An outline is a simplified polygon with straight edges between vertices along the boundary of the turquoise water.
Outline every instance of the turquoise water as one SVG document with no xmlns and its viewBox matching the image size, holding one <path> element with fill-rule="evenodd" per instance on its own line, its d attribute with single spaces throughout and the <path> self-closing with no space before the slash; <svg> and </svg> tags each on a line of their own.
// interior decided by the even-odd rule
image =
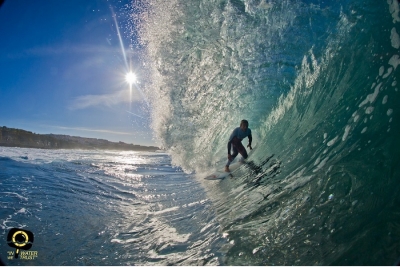
<svg viewBox="0 0 400 267">
<path fill-rule="evenodd" d="M 148 84 L 145 90 L 152 104 L 153 129 L 162 146 L 171 153 L 173 163 L 188 171 L 196 171 L 198 181 L 211 169 L 221 166 L 221 159 L 226 158 L 226 145 L 228 136 L 241 119 L 249 120 L 257 147 L 252 158 L 255 168 L 243 168 L 234 179 L 202 183 L 215 208 L 222 230 L 234 241 L 223 259 L 222 264 L 313 265 L 392 265 L 400 255 L 399 180 L 399 94 L 400 22 L 398 1 L 267 1 L 263 0 L 195 1 L 155 1 L 141 5 L 143 14 L 134 18 L 140 23 L 139 32 L 143 46 L 147 49 L 142 58 L 148 68 Z"/>
</svg>

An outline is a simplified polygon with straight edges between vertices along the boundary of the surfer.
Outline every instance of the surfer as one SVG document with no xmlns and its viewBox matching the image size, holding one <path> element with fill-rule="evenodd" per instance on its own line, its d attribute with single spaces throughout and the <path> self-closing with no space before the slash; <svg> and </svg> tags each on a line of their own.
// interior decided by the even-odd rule
<svg viewBox="0 0 400 267">
<path fill-rule="evenodd" d="M 248 147 L 252 150 L 251 144 L 252 140 L 251 129 L 248 128 L 248 124 L 249 125 L 247 120 L 242 120 L 240 124 L 240 127 L 235 128 L 232 133 L 229 139 L 228 146 L 227 144 L 228 152 L 228 161 L 225 167 L 225 172 L 230 172 L 229 167 L 229 166 L 238 154 L 239 152 L 243 158 L 239 161 L 243 162 L 248 156 L 247 152 L 241 141 L 248 136 L 249 142 L 247 146 Z M 232 146 L 233 154 L 231 154 L 231 153 L 231 148 Z"/>
</svg>

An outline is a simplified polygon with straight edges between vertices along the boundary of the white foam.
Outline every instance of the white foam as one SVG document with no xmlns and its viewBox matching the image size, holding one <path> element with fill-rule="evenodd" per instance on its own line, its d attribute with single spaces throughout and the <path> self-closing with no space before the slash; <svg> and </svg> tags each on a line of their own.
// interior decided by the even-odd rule
<svg viewBox="0 0 400 267">
<path fill-rule="evenodd" d="M 338 137 L 337 135 L 336 137 L 329 141 L 327 144 L 328 147 L 333 145 L 336 141 L 337 141 Z"/>
<path fill-rule="evenodd" d="M 204 205 L 202 204 L 206 203 L 207 200 L 202 200 L 198 201 L 186 204 L 182 206 L 183 208 L 187 207 L 191 207 L 197 205 Z"/>
<path fill-rule="evenodd" d="M 375 88 L 374 92 L 371 94 L 367 95 L 366 99 L 358 105 L 360 106 L 358 107 L 361 107 L 368 103 L 368 102 L 373 103 L 378 95 L 380 87 L 382 86 L 382 83 L 379 83 Z"/>
<path fill-rule="evenodd" d="M 379 69 L 379 76 L 382 76 L 384 72 L 384 66 L 381 66 Z"/>
<path fill-rule="evenodd" d="M 173 207 L 167 208 L 159 211 L 149 212 L 147 213 L 150 214 L 157 215 L 167 213 L 173 211 L 179 210 L 179 206 L 175 206 Z"/>
<path fill-rule="evenodd" d="M 315 162 L 314 165 L 315 166 L 319 164 L 320 162 L 320 157 L 318 157 Z"/>
<path fill-rule="evenodd" d="M 4 192 L 5 194 L 14 195 L 18 198 L 25 201 L 28 201 L 28 198 L 22 196 L 17 193 L 11 192 Z"/>
<path fill-rule="evenodd" d="M 16 211 L 16 214 L 21 213 L 26 213 L 26 209 L 25 208 L 21 208 L 17 213 Z"/>
<path fill-rule="evenodd" d="M 387 102 L 388 97 L 389 96 L 385 95 L 382 101 L 382 104 L 386 104 Z"/>
<path fill-rule="evenodd" d="M 350 125 L 346 125 L 344 134 L 342 138 L 342 141 L 345 141 L 348 136 L 349 132 L 351 128 Z"/>
<path fill-rule="evenodd" d="M 293 181 L 289 184 L 284 187 L 284 189 L 289 189 L 294 190 L 305 185 L 307 183 L 315 176 L 311 175 L 309 176 L 301 176 L 297 178 L 297 179 Z"/>
<path fill-rule="evenodd" d="M 13 228 L 6 225 L 8 224 L 6 223 L 11 222 L 12 216 L 8 216 L 8 218 L 4 220 L 3 221 L 1 225 L 0 224 L 1 229 L 4 229 L 2 230 Z"/>
<path fill-rule="evenodd" d="M 213 224 L 211 223 L 209 223 L 205 225 L 200 231 L 200 233 L 202 233 L 208 229 L 209 228 L 213 226 Z"/>
<path fill-rule="evenodd" d="M 262 247 L 257 247 L 253 249 L 252 254 L 256 254 L 261 248 L 262 250 Z"/>
<path fill-rule="evenodd" d="M 394 48 L 398 49 L 400 46 L 400 39 L 398 33 L 396 32 L 396 28 L 393 27 L 391 31 L 391 44 Z"/>
<path fill-rule="evenodd" d="M 389 64 L 393 66 L 395 70 L 400 63 L 399 55 L 393 55 L 390 59 L 388 63 Z"/>
<path fill-rule="evenodd" d="M 125 243 L 123 240 L 119 239 L 111 239 L 110 242 L 113 243 L 117 243 L 121 244 Z"/>
<path fill-rule="evenodd" d="M 371 107 L 367 107 L 367 109 L 365 111 L 366 114 L 371 114 L 373 112 L 374 108 L 375 107 L 369 106 Z"/>
<path fill-rule="evenodd" d="M 321 169 L 325 165 L 329 158 L 330 157 L 327 157 L 323 159 L 319 164 L 313 171 L 314 172 L 316 172 Z"/>
<path fill-rule="evenodd" d="M 391 67 L 389 67 L 386 74 L 383 75 L 383 77 L 384 79 L 388 77 L 392 72 L 393 68 Z"/>
<path fill-rule="evenodd" d="M 399 11 L 399 5 L 398 1 L 394 0 L 387 0 L 387 2 L 389 5 L 389 10 L 391 14 L 393 19 L 393 23 L 400 22 Z"/>
</svg>

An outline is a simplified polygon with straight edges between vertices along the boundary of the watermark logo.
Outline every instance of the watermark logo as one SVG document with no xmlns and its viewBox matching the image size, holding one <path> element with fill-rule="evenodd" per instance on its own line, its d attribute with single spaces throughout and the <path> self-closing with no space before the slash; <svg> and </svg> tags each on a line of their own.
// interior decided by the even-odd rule
<svg viewBox="0 0 400 267">
<path fill-rule="evenodd" d="M 15 228 L 11 228 L 7 236 L 7 242 L 9 246 L 16 249 L 14 253 L 14 251 L 8 251 L 8 259 L 13 259 L 13 256 L 16 260 L 18 258 L 22 259 L 27 260 L 35 259 L 37 256 L 37 251 L 29 251 L 32 247 L 34 240 L 34 236 L 32 232 L 27 230 Z"/>
</svg>

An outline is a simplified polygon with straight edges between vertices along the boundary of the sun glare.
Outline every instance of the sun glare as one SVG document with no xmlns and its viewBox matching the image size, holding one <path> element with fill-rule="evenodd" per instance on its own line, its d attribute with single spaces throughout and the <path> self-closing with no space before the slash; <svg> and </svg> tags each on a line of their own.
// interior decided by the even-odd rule
<svg viewBox="0 0 400 267">
<path fill-rule="evenodd" d="M 126 81 L 130 84 L 132 84 L 136 82 L 137 80 L 137 78 L 135 74 L 131 72 L 129 72 L 128 74 L 127 72 L 125 79 L 126 77 Z"/>
</svg>

